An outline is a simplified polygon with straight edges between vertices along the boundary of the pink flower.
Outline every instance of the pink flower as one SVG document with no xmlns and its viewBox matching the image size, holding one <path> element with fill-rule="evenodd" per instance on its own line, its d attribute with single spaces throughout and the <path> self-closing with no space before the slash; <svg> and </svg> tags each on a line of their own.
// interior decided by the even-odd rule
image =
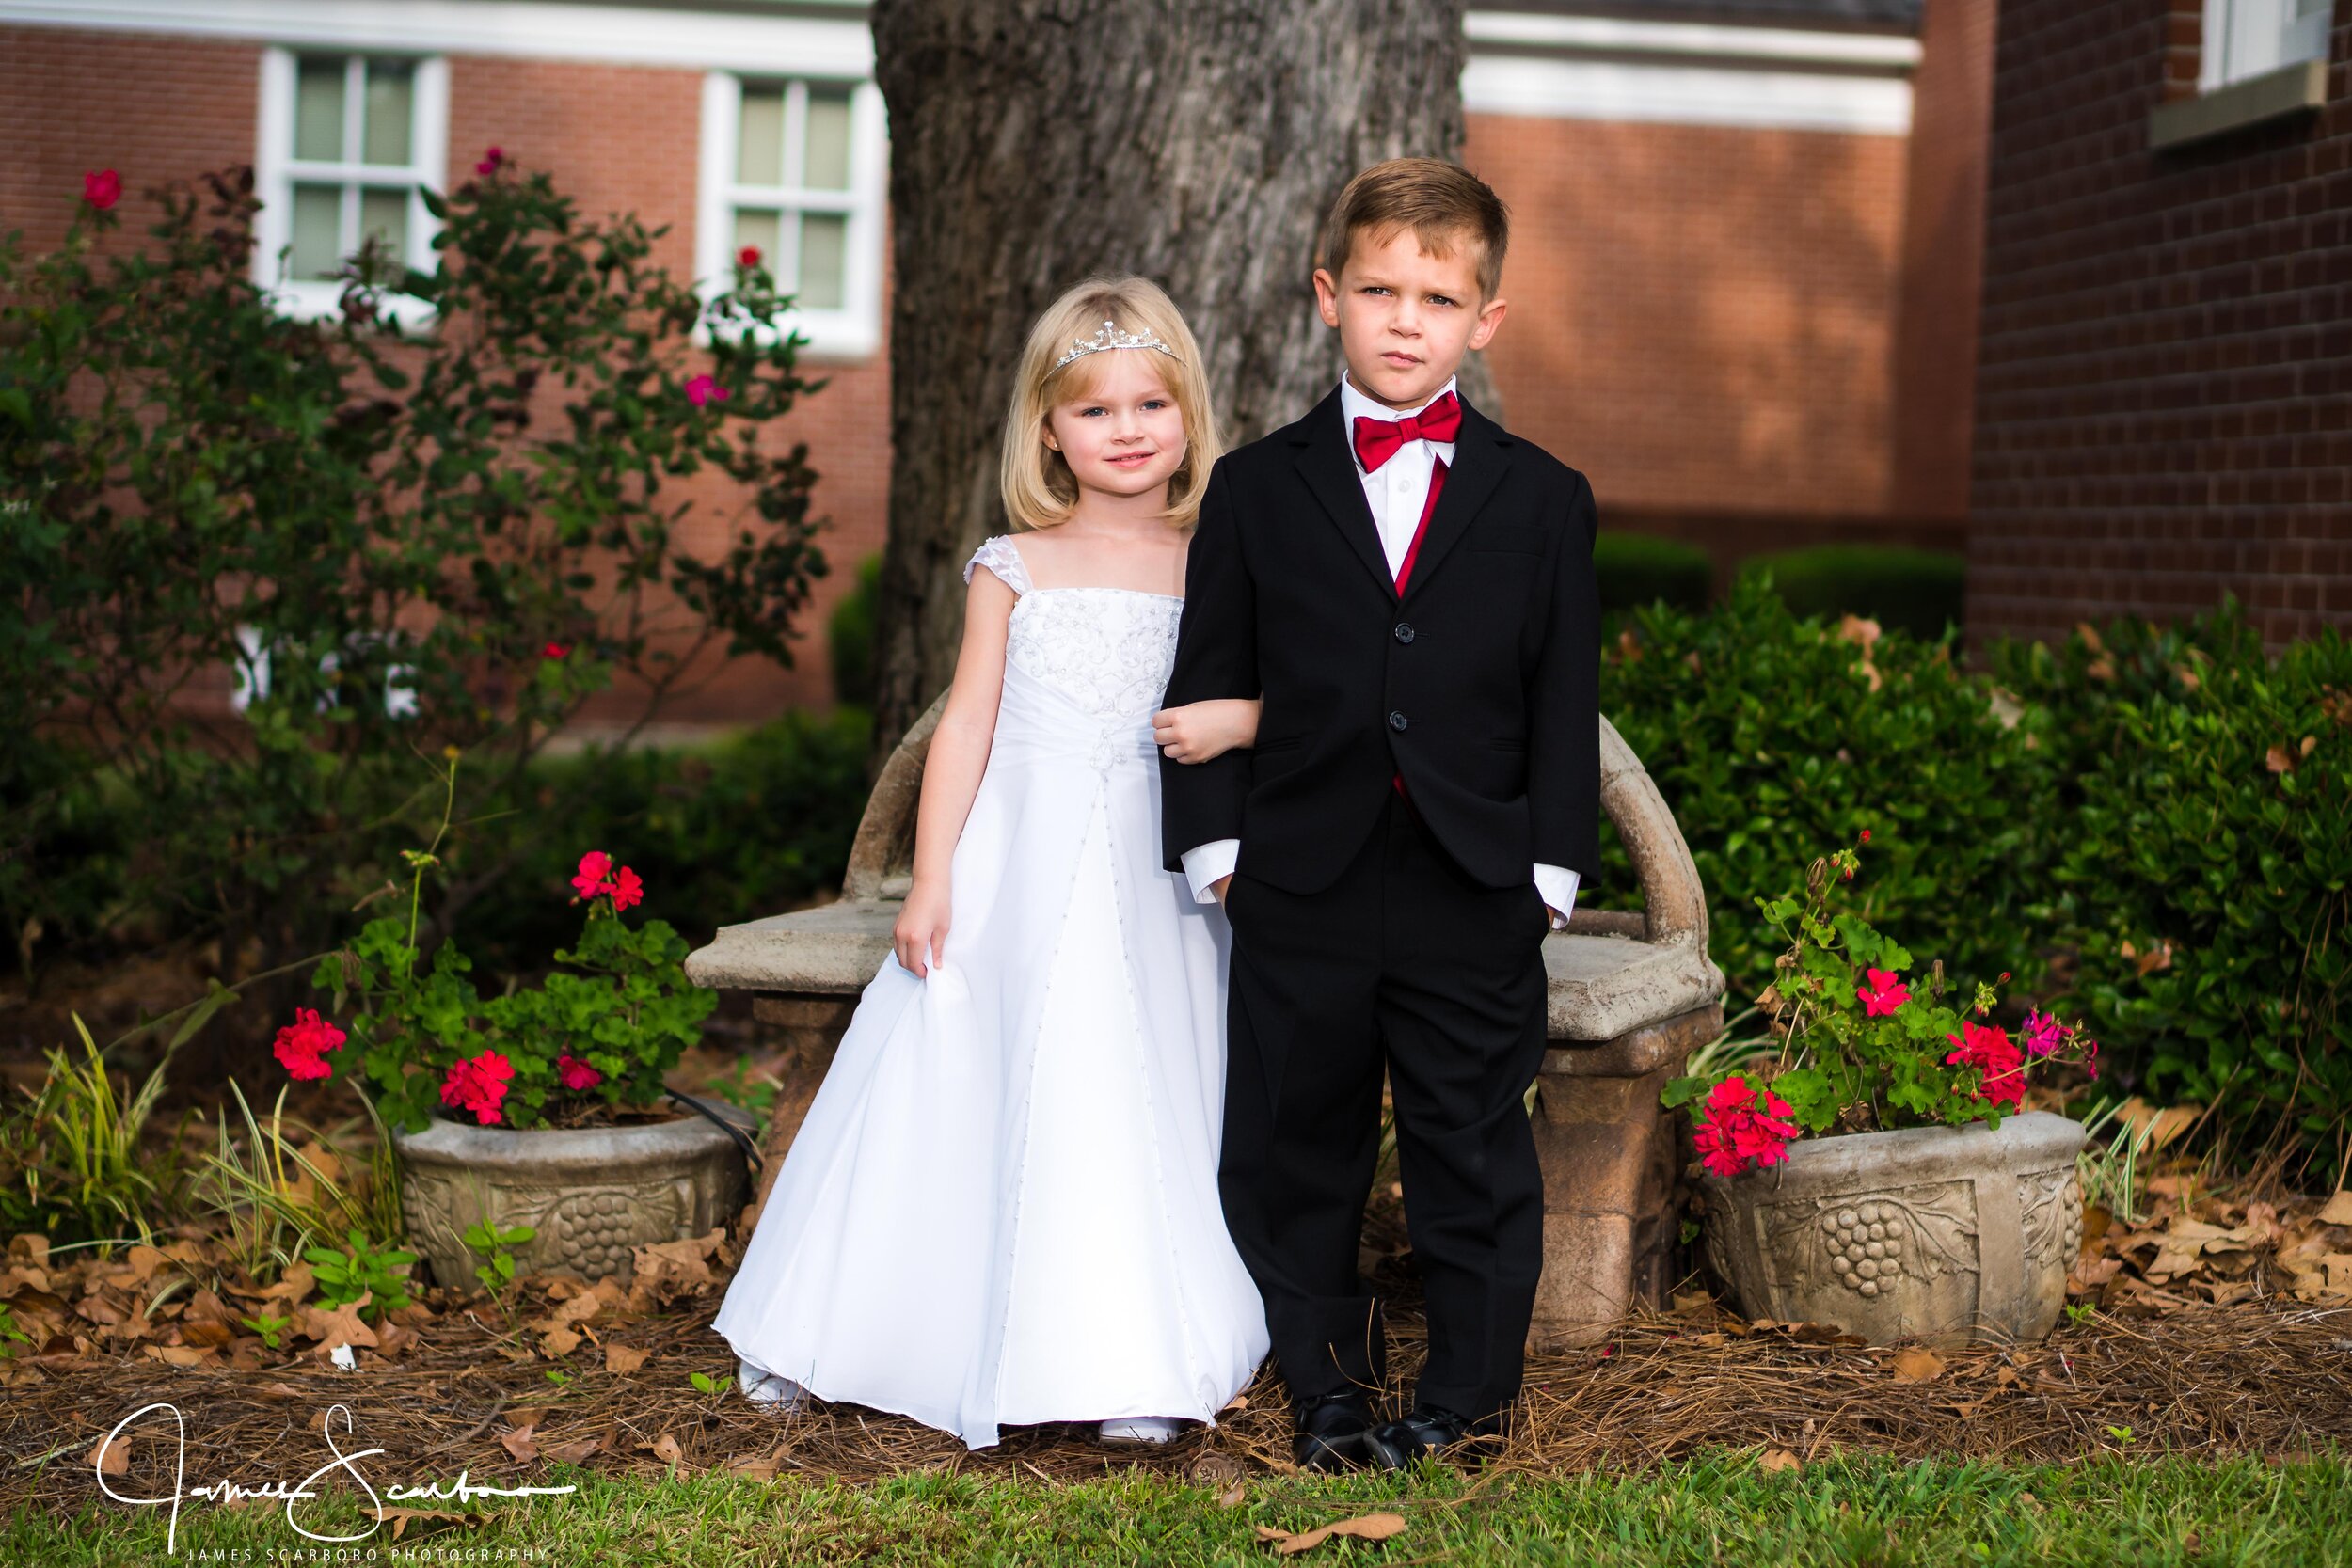
<svg viewBox="0 0 2352 1568">
<path fill-rule="evenodd" d="M 102 211 L 113 208 L 119 200 L 121 191 L 121 181 L 118 172 L 111 168 L 85 174 L 84 199 L 93 207 Z"/>
<path fill-rule="evenodd" d="M 2064 1044 L 2069 1032 L 2054 1014 L 2045 1014 L 2029 1009 L 2024 1027 L 2025 1045 L 2028 1053 L 2035 1057 L 2045 1057 L 2058 1051 Z"/>
<path fill-rule="evenodd" d="M 755 246 L 746 245 L 739 250 L 737 259 L 738 264 L 747 269 L 759 265 L 762 258 L 760 250 Z"/>
<path fill-rule="evenodd" d="M 698 407 L 711 401 L 725 402 L 731 395 L 725 388 L 720 386 L 711 375 L 705 373 L 694 376 L 686 383 L 685 391 L 690 403 Z"/>
<path fill-rule="evenodd" d="M 1786 1162 L 1788 1143 L 1799 1134 L 1791 1106 L 1768 1089 L 1751 1086 L 1743 1076 L 1735 1074 L 1719 1084 L 1710 1094 L 1693 1134 L 1707 1171 L 1728 1178 L 1749 1169 Z"/>
<path fill-rule="evenodd" d="M 495 174 L 504 161 L 504 154 L 500 147 L 494 145 L 486 149 L 485 157 L 475 165 L 477 175 L 487 176 Z"/>
<path fill-rule="evenodd" d="M 603 1080 L 603 1075 L 597 1069 L 567 1053 L 560 1054 L 558 1065 L 559 1078 L 564 1088 L 575 1091 L 582 1091 L 593 1087 Z"/>
<path fill-rule="evenodd" d="M 1864 1004 L 1867 1017 L 1892 1016 L 1909 998 L 1910 994 L 1897 973 L 1871 968 L 1867 971 L 1868 987 L 1857 989 L 1857 996 Z"/>
<path fill-rule="evenodd" d="M 1976 1098 L 1992 1104 L 2022 1105 L 2024 1087 L 2024 1061 L 2005 1030 L 1963 1021 L 1963 1036 L 1947 1036 L 1957 1048 L 1944 1058 L 1946 1065 L 1977 1068 L 1981 1077 Z"/>
<path fill-rule="evenodd" d="M 643 902 L 643 884 L 637 874 L 630 868 L 625 866 L 609 881 L 604 884 L 603 891 L 612 894 L 615 911 L 624 911 Z"/>
<path fill-rule="evenodd" d="M 549 641 L 543 647 L 543 657 L 551 660 L 559 660 L 566 657 L 571 650 L 569 646 L 557 641 Z"/>
<path fill-rule="evenodd" d="M 504 1119 L 499 1106 L 515 1073 L 511 1060 L 494 1051 L 486 1051 L 470 1059 L 454 1064 L 449 1070 L 439 1094 L 444 1105 L 474 1113 L 480 1125 L 497 1124 Z"/>
<path fill-rule="evenodd" d="M 571 883 L 580 898 L 592 898 L 608 890 L 605 879 L 612 864 L 612 856 L 600 850 L 588 852 L 582 856 Z"/>
<path fill-rule="evenodd" d="M 324 1057 L 345 1043 L 346 1033 L 322 1018 L 317 1009 L 296 1008 L 296 1022 L 277 1032 L 273 1052 L 294 1080 L 302 1081 L 330 1078 L 332 1069 Z"/>
</svg>

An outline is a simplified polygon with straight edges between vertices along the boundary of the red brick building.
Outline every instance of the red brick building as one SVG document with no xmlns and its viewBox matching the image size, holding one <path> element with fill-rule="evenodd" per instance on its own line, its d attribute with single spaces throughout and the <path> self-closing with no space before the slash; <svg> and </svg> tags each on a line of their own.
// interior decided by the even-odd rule
<svg viewBox="0 0 2352 1568">
<path fill-rule="evenodd" d="M 1492 357 L 1508 420 L 1592 474 L 1610 527 L 1691 537 L 1730 561 L 1755 550 L 1844 537 L 1961 547 L 1965 516 L 1992 0 L 1513 0 L 1470 10 L 1467 161 L 1495 183 L 1517 215 L 1506 286 L 1515 309 Z M 880 548 L 888 471 L 883 190 L 888 144 L 861 0 L 0 0 L 0 223 L 40 246 L 60 234 L 86 168 L 119 167 L 130 191 L 240 161 L 255 163 L 264 198 L 264 245 L 288 310 L 331 305 L 322 276 L 369 230 L 387 233 L 422 261 L 429 222 L 416 191 L 460 179 L 487 145 L 549 169 L 590 214 L 626 209 L 672 227 L 661 260 L 678 273 L 716 278 L 738 244 L 758 244 L 807 305 L 802 325 L 828 387 L 790 421 L 821 470 L 828 554 L 843 568 Z M 668 717 L 695 723 L 755 720 L 830 694 L 821 636 L 811 635 L 796 670 L 741 664 Z M 813 635 L 850 574 L 833 577 L 805 626 Z M 734 497 L 701 496 L 714 530 L 730 525 Z M 130 197 L 124 229 L 135 237 L 151 215 Z"/>
<path fill-rule="evenodd" d="M 2235 594 L 2274 642 L 2352 623 L 2352 14 L 2333 0 L 2002 0 L 1994 102 L 1969 550 L 1969 634 L 2057 635 L 2078 620 L 2131 612 L 2172 619 Z"/>
</svg>

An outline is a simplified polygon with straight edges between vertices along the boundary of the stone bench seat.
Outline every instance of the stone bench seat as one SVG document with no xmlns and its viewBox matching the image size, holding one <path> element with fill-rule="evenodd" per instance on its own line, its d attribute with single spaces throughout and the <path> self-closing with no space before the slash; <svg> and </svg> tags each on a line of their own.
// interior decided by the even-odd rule
<svg viewBox="0 0 2352 1568">
<path fill-rule="evenodd" d="M 1668 1209 L 1677 1149 L 1657 1095 L 1691 1051 L 1721 1032 L 1724 976 L 1707 957 L 1707 911 L 1698 877 L 1677 826 L 1638 759 L 1602 719 L 1602 804 L 1631 856 L 1645 907 L 1637 912 L 1575 909 L 1567 929 L 1546 939 L 1549 1050 L 1537 1084 L 1534 1123 L 1546 1184 L 1546 1256 L 1532 1343 L 1545 1349 L 1590 1342 L 1636 1304 L 1657 1301 L 1673 1239 Z M 723 927 L 685 966 L 696 985 L 752 995 L 755 1017 L 781 1028 L 795 1077 L 771 1114 L 762 1198 L 861 993 L 886 958 L 908 879 L 922 765 L 945 697 L 909 733 L 882 770 L 862 821 L 839 901 Z"/>
</svg>

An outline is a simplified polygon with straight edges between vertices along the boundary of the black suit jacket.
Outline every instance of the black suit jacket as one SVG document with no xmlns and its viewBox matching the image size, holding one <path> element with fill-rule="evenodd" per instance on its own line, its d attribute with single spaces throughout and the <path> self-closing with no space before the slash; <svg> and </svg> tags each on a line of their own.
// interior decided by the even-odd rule
<svg viewBox="0 0 2352 1568">
<path fill-rule="evenodd" d="M 1162 760 L 1165 866 L 1179 870 L 1183 852 L 1218 839 L 1240 839 L 1239 870 L 1293 894 L 1319 893 L 1337 879 L 1375 828 L 1395 773 L 1445 850 L 1483 885 L 1524 884 L 1536 862 L 1572 868 L 1586 887 L 1598 877 L 1598 603 L 1591 559 L 1597 515 L 1586 478 L 1465 405 L 1455 457 L 1401 600 L 1348 448 L 1337 389 L 1300 421 L 1224 456 L 1211 474 L 1189 557 L 1186 603 L 1167 703 L 1263 695 L 1257 745 L 1198 766 Z"/>
</svg>

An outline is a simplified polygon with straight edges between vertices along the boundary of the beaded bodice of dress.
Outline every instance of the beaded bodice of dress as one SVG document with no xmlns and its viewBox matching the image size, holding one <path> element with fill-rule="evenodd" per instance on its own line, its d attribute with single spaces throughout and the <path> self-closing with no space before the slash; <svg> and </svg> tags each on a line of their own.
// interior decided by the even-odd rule
<svg viewBox="0 0 2352 1568">
<path fill-rule="evenodd" d="M 1009 624 L 1007 659 L 1023 673 L 1048 686 L 1089 713 L 1101 718 L 1145 718 L 1158 707 L 1172 667 L 1183 604 L 1181 597 L 1117 588 L 1037 588 L 1030 582 L 1011 540 L 1000 535 L 986 541 L 965 570 L 986 565 L 1020 595 Z"/>
</svg>

